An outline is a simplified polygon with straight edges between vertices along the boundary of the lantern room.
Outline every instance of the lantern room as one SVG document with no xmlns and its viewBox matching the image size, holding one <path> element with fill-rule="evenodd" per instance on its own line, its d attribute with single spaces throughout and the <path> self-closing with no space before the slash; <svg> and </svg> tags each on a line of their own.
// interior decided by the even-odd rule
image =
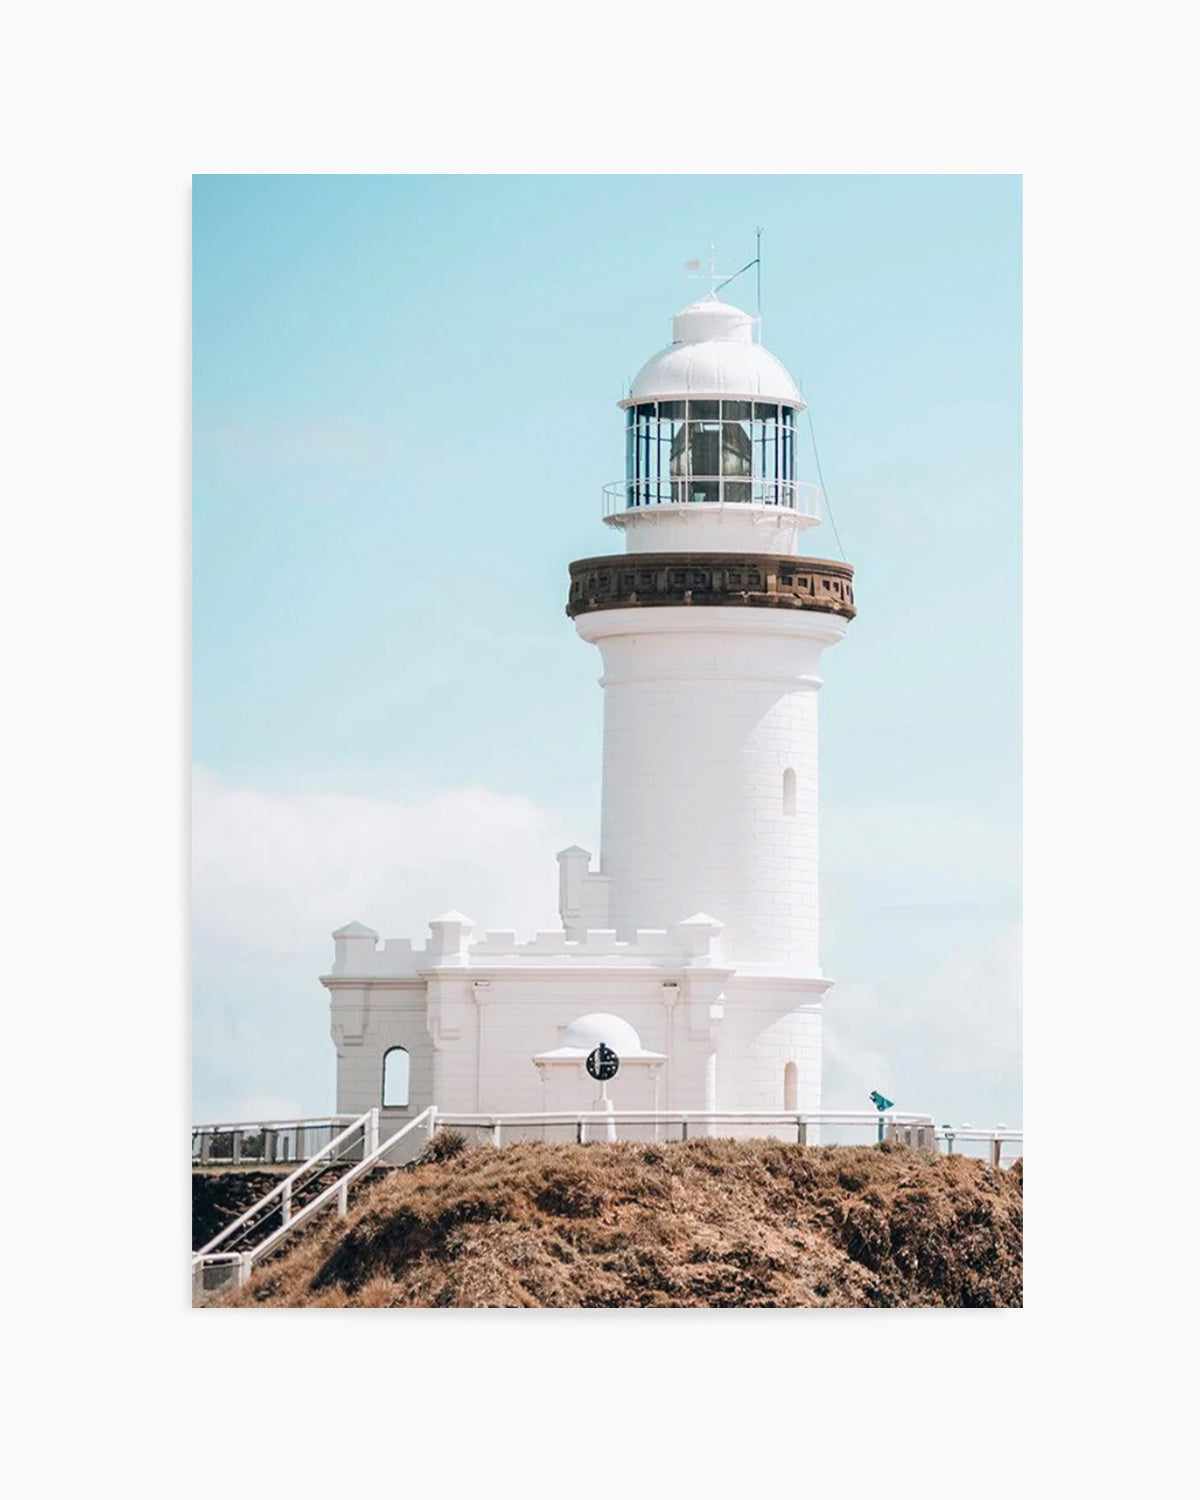
<svg viewBox="0 0 1200 1500">
<path fill-rule="evenodd" d="M 672 321 L 673 342 L 645 363 L 620 406 L 625 412 L 625 479 L 605 487 L 605 518 L 619 524 L 619 515 L 651 507 L 691 505 L 778 507 L 792 512 L 800 526 L 818 523 L 819 488 L 801 474 L 799 428 L 806 403 L 787 369 L 755 339 L 756 320 L 742 310 L 711 295 L 683 309 Z"/>
<path fill-rule="evenodd" d="M 784 505 L 794 508 L 797 502 L 796 423 L 798 408 L 788 404 L 740 399 L 674 399 L 627 406 L 625 499 L 629 506 L 705 502 Z"/>
</svg>

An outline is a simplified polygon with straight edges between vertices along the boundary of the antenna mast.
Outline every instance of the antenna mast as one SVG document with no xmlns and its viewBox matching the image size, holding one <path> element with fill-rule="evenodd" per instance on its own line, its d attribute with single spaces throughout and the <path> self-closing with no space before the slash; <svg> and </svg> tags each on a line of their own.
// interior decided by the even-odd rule
<svg viewBox="0 0 1200 1500">
<path fill-rule="evenodd" d="M 756 238 L 756 255 L 755 259 L 756 273 L 756 309 L 761 337 L 762 304 L 761 287 L 761 246 L 762 230 L 761 226 L 756 226 L 755 232 Z"/>
<path fill-rule="evenodd" d="M 756 256 L 734 273 L 713 285 L 711 295 L 715 295 L 751 268 L 756 268 L 756 286 L 757 320 L 759 324 L 759 332 L 761 340 L 761 246 L 762 228 L 756 225 Z M 688 262 L 689 269 L 698 266 L 698 262 Z M 712 273 L 715 282 L 715 260 L 712 264 Z"/>
</svg>

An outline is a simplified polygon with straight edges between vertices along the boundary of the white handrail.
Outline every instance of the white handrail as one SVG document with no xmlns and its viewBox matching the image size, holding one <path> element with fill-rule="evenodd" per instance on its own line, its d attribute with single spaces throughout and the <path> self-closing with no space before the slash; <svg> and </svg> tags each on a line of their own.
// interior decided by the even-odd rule
<svg viewBox="0 0 1200 1500">
<path fill-rule="evenodd" d="M 800 1111 L 672 1110 L 585 1110 L 579 1111 L 465 1114 L 439 1111 L 438 1126 L 572 1123 L 578 1120 L 623 1123 L 671 1123 L 685 1120 L 705 1122 L 873 1124 L 882 1119 L 884 1123 L 934 1125 L 934 1118 L 930 1114 L 895 1111 Z"/>
<path fill-rule="evenodd" d="M 332 1115 L 300 1117 L 284 1119 L 263 1119 L 251 1121 L 211 1122 L 193 1124 L 191 1130 L 193 1135 L 201 1133 L 225 1133 L 235 1130 L 250 1131 L 267 1128 L 273 1129 L 290 1128 L 313 1128 L 350 1121 L 354 1117 L 349 1114 L 330 1114 Z"/>
<path fill-rule="evenodd" d="M 314 1199 L 259 1245 L 244 1254 L 241 1264 L 244 1268 L 243 1279 L 249 1275 L 249 1271 L 257 1261 L 270 1253 L 281 1240 L 312 1217 L 336 1197 L 342 1197 L 356 1180 L 370 1170 L 407 1134 L 425 1121 L 430 1121 L 432 1135 L 438 1115 L 437 1107 L 431 1105 L 387 1139 Z"/>
<path fill-rule="evenodd" d="M 934 1148 L 934 1121 L 931 1115 L 897 1111 L 818 1111 L 618 1110 L 614 1109 L 510 1114 L 439 1114 L 438 1126 L 491 1129 L 493 1146 L 501 1147 L 504 1127 L 542 1127 L 574 1124 L 578 1144 L 585 1144 L 589 1125 L 602 1127 L 608 1141 L 615 1142 L 617 1125 L 653 1125 L 656 1133 L 660 1125 L 680 1124 L 682 1139 L 687 1140 L 690 1125 L 790 1125 L 795 1128 L 797 1143 L 807 1144 L 809 1127 L 841 1124 L 875 1128 L 881 1141 L 886 1127 L 895 1126 L 916 1130 L 923 1145 Z"/>
<path fill-rule="evenodd" d="M 875 1126 L 881 1140 L 889 1128 L 918 1132 L 931 1149 L 943 1142 L 952 1156 L 956 1141 L 986 1142 L 991 1145 L 993 1163 L 998 1165 L 1003 1143 L 1023 1143 L 1023 1131 L 1005 1126 L 956 1128 L 936 1127 L 933 1115 L 892 1109 L 884 1111 L 821 1110 L 815 1111 L 613 1110 L 495 1113 L 438 1113 L 438 1126 L 492 1130 L 493 1144 L 500 1146 L 504 1128 L 576 1125 L 581 1144 L 586 1138 L 587 1127 L 594 1124 L 611 1130 L 620 1125 L 682 1125 L 686 1139 L 689 1124 L 795 1125 L 799 1141 L 806 1141 L 808 1126 L 834 1125 Z"/>
<path fill-rule="evenodd" d="M 282 1197 L 285 1203 L 296 1180 L 360 1127 L 364 1128 L 364 1144 L 367 1144 L 370 1121 L 374 1111 L 368 1110 L 352 1121 L 349 1126 L 281 1181 L 237 1219 L 228 1224 L 208 1243 L 193 1253 L 193 1265 L 269 1204 L 275 1197 Z"/>
</svg>

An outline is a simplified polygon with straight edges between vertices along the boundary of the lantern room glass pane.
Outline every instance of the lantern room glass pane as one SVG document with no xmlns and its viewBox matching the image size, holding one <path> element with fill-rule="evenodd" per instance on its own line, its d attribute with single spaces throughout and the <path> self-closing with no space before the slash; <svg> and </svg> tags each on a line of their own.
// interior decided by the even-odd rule
<svg viewBox="0 0 1200 1500">
<path fill-rule="evenodd" d="M 688 426 L 689 444 L 691 452 L 691 474 L 707 479 L 719 477 L 720 471 L 720 458 L 722 427 L 719 421 L 690 422 Z"/>
<path fill-rule="evenodd" d="M 721 472 L 723 478 L 722 497 L 725 503 L 743 504 L 751 502 L 752 488 L 749 482 L 752 472 L 752 445 L 749 421 L 727 420 L 722 422 Z M 744 405 L 748 409 L 749 403 L 725 403 L 726 408 L 732 405 Z"/>
</svg>

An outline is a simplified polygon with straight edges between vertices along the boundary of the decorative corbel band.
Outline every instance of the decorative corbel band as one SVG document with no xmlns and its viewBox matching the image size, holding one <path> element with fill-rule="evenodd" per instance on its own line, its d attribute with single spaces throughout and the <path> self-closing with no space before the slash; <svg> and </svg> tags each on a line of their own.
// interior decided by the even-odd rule
<svg viewBox="0 0 1200 1500">
<path fill-rule="evenodd" d="M 852 565 L 825 559 L 738 553 L 671 553 L 618 555 L 578 560 L 570 564 L 570 590 L 566 613 L 571 617 L 598 610 L 671 605 L 707 605 L 782 608 L 832 613 L 851 620 L 855 615 Z"/>
</svg>

